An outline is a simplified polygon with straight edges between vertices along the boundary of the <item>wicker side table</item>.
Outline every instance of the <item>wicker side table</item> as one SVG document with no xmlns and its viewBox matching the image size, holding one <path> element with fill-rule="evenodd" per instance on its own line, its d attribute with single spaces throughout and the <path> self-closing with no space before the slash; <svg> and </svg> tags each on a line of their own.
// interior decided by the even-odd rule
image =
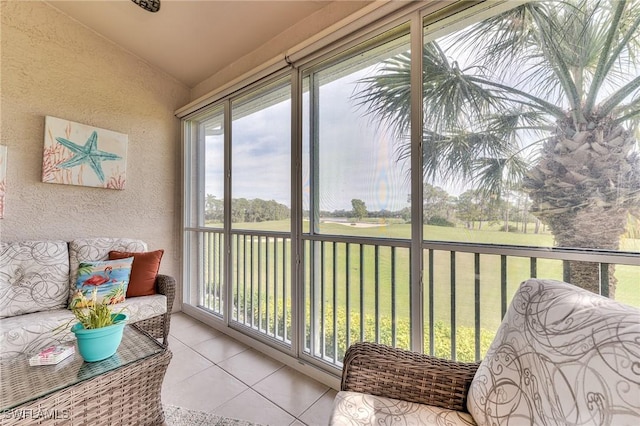
<svg viewBox="0 0 640 426">
<path fill-rule="evenodd" d="M 24 368 L 19 360 L 11 369 L 18 377 L 9 377 L 7 365 L 2 368 L 2 378 L 3 401 L 7 400 L 7 388 L 12 392 L 13 401 L 24 398 L 19 393 L 35 389 L 31 399 L 0 412 L 0 425 L 44 424 L 49 425 L 78 425 L 82 424 L 99 425 L 156 425 L 164 423 L 164 416 L 161 400 L 161 388 L 165 373 L 172 356 L 171 352 L 146 333 L 128 326 L 121 346 L 113 357 L 97 363 L 84 363 L 76 353 L 73 359 L 56 371 L 56 366 L 27 367 L 26 377 L 19 377 Z M 71 384 L 63 382 L 72 371 L 76 378 Z M 44 386 L 50 389 L 38 398 L 37 390 Z"/>
</svg>

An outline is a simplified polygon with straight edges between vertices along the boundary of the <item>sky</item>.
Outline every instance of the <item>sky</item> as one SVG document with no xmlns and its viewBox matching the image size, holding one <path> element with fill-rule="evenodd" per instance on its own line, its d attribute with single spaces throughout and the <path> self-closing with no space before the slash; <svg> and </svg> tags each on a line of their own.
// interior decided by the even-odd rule
<svg viewBox="0 0 640 426">
<path fill-rule="evenodd" d="M 352 96 L 356 81 L 373 71 L 369 68 L 323 85 L 320 91 L 320 197 L 322 210 L 351 210 L 351 200 L 355 198 L 363 200 L 370 211 L 381 210 L 399 210 L 406 207 L 409 192 L 408 175 L 408 163 L 396 163 L 394 139 L 380 130 L 358 109 Z M 290 131 L 290 100 L 267 107 L 233 121 L 232 136 L 232 198 L 239 198 L 272 200 L 290 206 Z M 223 189 L 223 156 L 221 136 L 208 136 L 206 143 L 206 193 L 222 199 Z M 305 137 L 303 182 L 304 208 L 309 208 L 309 157 L 308 137 Z"/>
</svg>

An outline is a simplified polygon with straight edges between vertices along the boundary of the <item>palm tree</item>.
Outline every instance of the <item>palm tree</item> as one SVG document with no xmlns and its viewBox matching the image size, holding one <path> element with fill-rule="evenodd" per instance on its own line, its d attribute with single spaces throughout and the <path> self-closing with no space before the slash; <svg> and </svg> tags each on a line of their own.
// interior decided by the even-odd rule
<svg viewBox="0 0 640 426">
<path fill-rule="evenodd" d="M 425 181 L 465 179 L 497 197 L 506 191 L 520 188 L 528 193 L 531 200 L 530 212 L 548 225 L 557 246 L 618 250 L 630 215 L 640 213 L 640 160 L 636 138 L 640 113 L 640 1 L 568 0 L 526 3 L 441 40 L 426 43 L 423 50 L 423 103 L 424 107 L 423 172 Z M 409 130 L 410 55 L 403 53 L 385 61 L 374 77 L 362 78 L 356 100 L 372 116 L 391 126 L 401 140 L 398 158 L 408 157 L 410 149 L 406 136 Z M 582 262 L 569 262 L 570 282 L 596 292 L 599 287 L 599 265 Z M 611 280 L 610 296 L 615 291 L 615 279 Z"/>
</svg>

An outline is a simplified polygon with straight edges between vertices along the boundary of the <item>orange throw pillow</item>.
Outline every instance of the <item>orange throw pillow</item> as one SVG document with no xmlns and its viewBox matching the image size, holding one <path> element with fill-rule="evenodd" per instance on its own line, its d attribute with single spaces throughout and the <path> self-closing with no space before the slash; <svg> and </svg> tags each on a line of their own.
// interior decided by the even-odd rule
<svg viewBox="0 0 640 426">
<path fill-rule="evenodd" d="M 160 265 L 164 250 L 160 249 L 152 252 L 131 252 L 109 251 L 109 260 L 121 259 L 129 257 L 134 258 L 131 270 L 130 280 L 126 293 L 126 297 L 146 296 L 156 294 L 155 283 L 156 278 Z"/>
</svg>

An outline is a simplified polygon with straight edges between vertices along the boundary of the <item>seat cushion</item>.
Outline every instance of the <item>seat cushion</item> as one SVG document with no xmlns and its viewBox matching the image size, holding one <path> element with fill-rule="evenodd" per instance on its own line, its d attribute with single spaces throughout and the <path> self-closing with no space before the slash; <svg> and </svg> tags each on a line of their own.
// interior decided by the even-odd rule
<svg viewBox="0 0 640 426">
<path fill-rule="evenodd" d="M 75 339 L 69 328 L 73 323 L 74 317 L 71 311 L 67 309 L 58 309 L 4 318 L 0 320 L 0 358 L 9 358 L 23 353 L 34 354 L 44 347 L 52 344 Z"/>
<path fill-rule="evenodd" d="M 63 241 L 22 241 L 24 242 L 6 243 L 0 244 L 0 318 L 37 312 L 59 309 L 66 307 L 69 290 L 69 257 L 67 243 Z"/>
<path fill-rule="evenodd" d="M 0 320 L 0 359 L 15 356 L 21 353 L 37 353 L 42 347 L 52 344 L 75 339 L 74 335 L 70 332 L 70 328 L 76 321 L 71 311 L 67 309 L 54 310 L 27 314 L 6 318 Z M 128 315 L 128 323 L 130 324 L 166 313 L 166 295 L 155 295 L 132 298 L 120 303 L 111 306 L 113 313 L 121 310 Z"/>
<path fill-rule="evenodd" d="M 385 425 L 428 426 L 432 425 L 449 426 L 467 426 L 475 424 L 471 416 L 467 413 L 426 405 L 355 392 L 341 391 L 336 396 L 330 421 L 330 425 L 373 425 L 378 426 Z"/>
<path fill-rule="evenodd" d="M 471 384 L 466 407 L 479 425 L 525 424 L 540 425 L 623 425 L 640 424 L 640 310 L 611 300 L 566 283 L 549 280 L 532 279 L 523 283 L 517 291 L 492 343 Z"/>
<path fill-rule="evenodd" d="M 121 310 L 128 315 L 128 322 L 129 324 L 167 313 L 167 300 L 165 295 L 159 294 L 154 295 L 128 298 L 123 302 L 111 306 L 112 312 L 119 312 Z"/>
</svg>

